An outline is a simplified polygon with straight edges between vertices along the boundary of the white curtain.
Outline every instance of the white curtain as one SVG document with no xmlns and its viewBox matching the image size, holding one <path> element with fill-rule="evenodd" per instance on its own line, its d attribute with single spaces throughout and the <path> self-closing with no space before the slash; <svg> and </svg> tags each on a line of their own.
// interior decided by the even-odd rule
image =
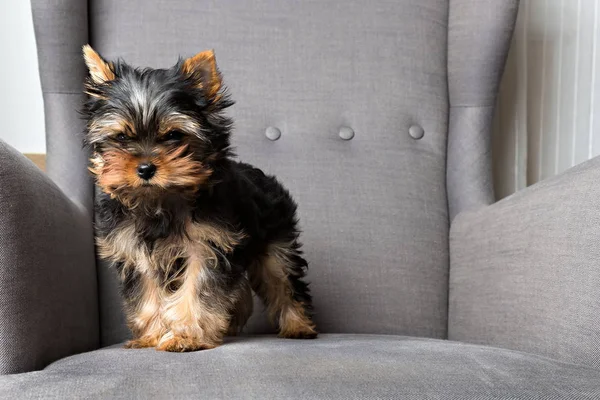
<svg viewBox="0 0 600 400">
<path fill-rule="evenodd" d="M 492 144 L 496 197 L 500 199 L 536 182 L 559 173 L 600 153 L 600 19 L 600 0 L 521 0 L 516 30 L 501 87 L 496 111 Z"/>
</svg>

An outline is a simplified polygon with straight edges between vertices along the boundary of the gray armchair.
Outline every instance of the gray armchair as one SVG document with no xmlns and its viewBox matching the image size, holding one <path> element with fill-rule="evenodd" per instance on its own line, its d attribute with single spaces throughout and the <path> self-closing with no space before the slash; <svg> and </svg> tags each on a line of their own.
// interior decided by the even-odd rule
<svg viewBox="0 0 600 400">
<path fill-rule="evenodd" d="M 517 0 L 280 1 L 206 1 L 32 0 L 46 115 L 48 177 L 6 144 L 0 144 L 0 374 L 0 398 L 458 398 L 600 398 L 600 160 L 595 160 L 494 204 L 490 168 L 490 126 L 497 90 L 516 17 Z M 80 107 L 85 70 L 80 48 L 88 42 L 108 58 L 122 57 L 135 65 L 169 66 L 179 57 L 213 47 L 236 105 L 230 110 L 236 122 L 234 143 L 240 158 L 278 175 L 298 200 L 320 337 L 312 342 L 276 339 L 260 312 L 250 321 L 246 335 L 229 339 L 218 349 L 182 354 L 125 349 L 120 345 L 127 337 L 112 269 L 94 260 L 93 231 L 93 191 L 80 141 L 83 125 L 76 110 Z M 282 132 L 278 140 L 264 132 L 271 126 Z"/>
</svg>

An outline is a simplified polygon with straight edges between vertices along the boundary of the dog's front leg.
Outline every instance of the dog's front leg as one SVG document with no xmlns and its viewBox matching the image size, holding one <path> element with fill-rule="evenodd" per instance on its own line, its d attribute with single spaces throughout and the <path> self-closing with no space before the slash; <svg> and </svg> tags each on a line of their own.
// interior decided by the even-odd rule
<svg viewBox="0 0 600 400">
<path fill-rule="evenodd" d="M 218 272 L 214 267 L 206 265 L 204 257 L 192 252 L 187 260 L 181 285 L 163 298 L 161 316 L 167 331 L 158 342 L 157 349 L 166 351 L 177 352 L 193 351 L 214 348 L 221 344 L 229 326 L 232 303 L 223 294 L 217 276 Z"/>
</svg>

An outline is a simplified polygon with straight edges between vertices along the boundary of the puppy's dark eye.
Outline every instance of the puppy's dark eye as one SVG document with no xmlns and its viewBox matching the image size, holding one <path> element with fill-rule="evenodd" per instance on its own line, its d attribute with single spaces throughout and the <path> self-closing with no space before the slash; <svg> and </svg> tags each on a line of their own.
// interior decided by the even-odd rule
<svg viewBox="0 0 600 400">
<path fill-rule="evenodd" d="M 122 142 L 122 143 L 128 141 L 128 136 L 123 133 L 120 133 L 115 137 L 117 141 Z"/>
<path fill-rule="evenodd" d="M 184 134 L 180 131 L 176 130 L 171 130 L 173 131 L 169 131 L 166 135 L 165 134 L 162 138 L 163 141 L 179 141 L 183 139 Z"/>
</svg>

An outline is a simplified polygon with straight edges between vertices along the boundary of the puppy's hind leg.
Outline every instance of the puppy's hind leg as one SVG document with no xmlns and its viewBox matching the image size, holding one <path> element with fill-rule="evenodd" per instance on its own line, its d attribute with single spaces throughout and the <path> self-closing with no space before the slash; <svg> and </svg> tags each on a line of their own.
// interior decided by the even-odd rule
<svg viewBox="0 0 600 400">
<path fill-rule="evenodd" d="M 233 291 L 234 304 L 227 334 L 229 336 L 236 336 L 242 329 L 245 326 L 253 311 L 253 298 L 250 286 L 246 278 L 243 278 L 237 289 Z"/>
<path fill-rule="evenodd" d="M 271 320 L 277 320 L 279 327 L 279 336 L 286 338 L 302 338 L 307 339 L 316 337 L 317 333 L 315 325 L 311 319 L 312 302 L 307 283 L 302 280 L 306 273 L 307 263 L 302 256 L 299 243 L 295 240 L 290 243 L 273 243 L 268 246 L 266 254 L 256 262 L 252 264 L 248 271 L 251 285 L 253 289 L 266 305 Z"/>
</svg>

